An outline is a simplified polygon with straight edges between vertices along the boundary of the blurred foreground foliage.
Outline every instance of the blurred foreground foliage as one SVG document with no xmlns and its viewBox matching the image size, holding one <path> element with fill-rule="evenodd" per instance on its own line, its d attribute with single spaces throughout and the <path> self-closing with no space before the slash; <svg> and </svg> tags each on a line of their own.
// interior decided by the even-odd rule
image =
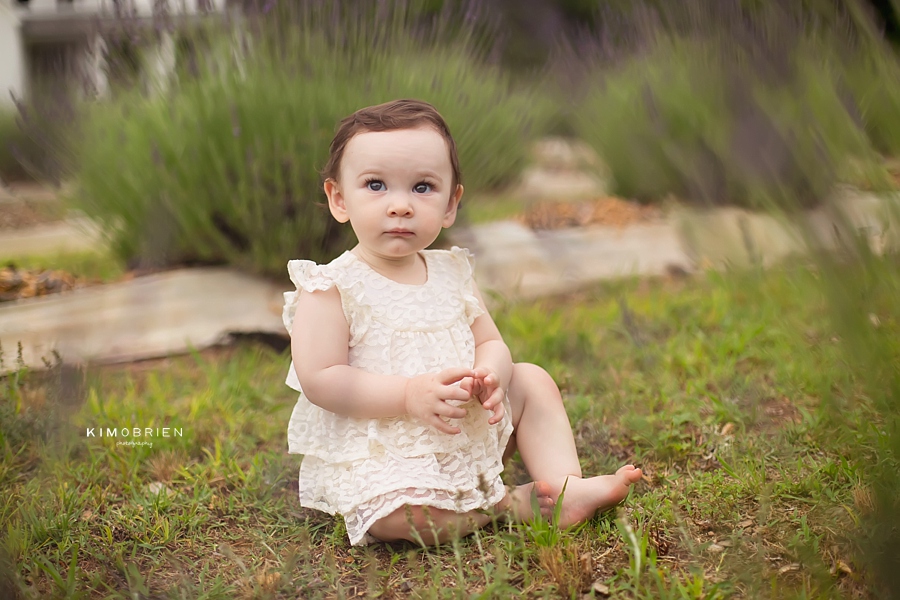
<svg viewBox="0 0 900 600">
<path fill-rule="evenodd" d="M 897 326 L 900 322 L 900 253 L 895 245 L 884 252 L 877 241 L 889 235 L 888 223 L 900 223 L 900 205 L 894 204 L 892 214 L 886 216 L 884 228 L 874 239 L 865 232 L 846 238 L 842 253 L 821 255 L 817 262 L 821 287 L 829 304 L 834 330 L 838 333 L 844 364 L 860 394 L 873 408 L 873 418 L 858 428 L 854 456 L 865 484 L 872 492 L 871 508 L 862 514 L 858 529 L 850 533 L 859 548 L 859 555 L 875 577 L 871 584 L 873 597 L 900 598 L 900 338 L 897 334 Z M 837 427 L 841 427 L 845 417 L 854 407 L 833 399 L 831 407 Z"/>
<path fill-rule="evenodd" d="M 88 107 L 76 144 L 73 165 L 79 207 L 105 226 L 116 254 L 131 262 L 147 266 L 226 262 L 256 273 L 282 275 L 286 259 L 300 257 L 325 262 L 350 245 L 353 232 L 336 224 L 324 209 L 319 174 L 338 121 L 360 107 L 407 96 L 431 101 L 446 118 L 459 146 L 465 186 L 474 189 L 501 185 L 513 179 L 523 165 L 529 136 L 539 128 L 550 107 L 528 89 L 514 88 L 505 72 L 486 63 L 487 48 L 473 36 L 474 15 L 448 9 L 429 16 L 427 2 L 387 2 L 374 6 L 350 2 L 327 3 L 279 3 L 269 12 L 252 13 L 240 27 L 210 26 L 198 29 L 189 45 L 190 53 L 177 83 L 150 96 L 138 88 L 120 93 L 112 100 Z"/>
<path fill-rule="evenodd" d="M 789 208 L 814 206 L 826 198 L 836 183 L 849 180 L 877 188 L 890 185 L 880 157 L 900 151 L 900 64 L 893 49 L 884 41 L 861 3 L 808 0 L 796 3 L 690 0 L 675 4 L 640 2 L 607 16 L 598 33 L 570 42 L 568 68 L 576 70 L 581 96 L 572 112 L 576 131 L 601 154 L 611 169 L 617 194 L 652 202 L 671 194 L 692 202 Z"/>
</svg>

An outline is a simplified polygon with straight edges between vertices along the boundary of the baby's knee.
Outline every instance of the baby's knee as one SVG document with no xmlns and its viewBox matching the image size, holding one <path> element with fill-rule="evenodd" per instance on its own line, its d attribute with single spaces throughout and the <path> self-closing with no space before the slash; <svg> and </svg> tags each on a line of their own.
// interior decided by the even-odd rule
<svg viewBox="0 0 900 600">
<path fill-rule="evenodd" d="M 513 374 L 510 384 L 510 399 L 514 402 L 513 395 L 520 399 L 527 399 L 534 398 L 542 402 L 560 403 L 562 401 L 559 389 L 556 383 L 547 371 L 540 366 L 530 363 L 514 363 L 513 368 Z"/>
<path fill-rule="evenodd" d="M 546 370 L 538 365 L 531 363 L 513 363 L 512 380 L 519 380 L 518 383 L 527 382 L 533 385 L 546 385 L 551 384 L 555 387 L 555 382 Z"/>
</svg>

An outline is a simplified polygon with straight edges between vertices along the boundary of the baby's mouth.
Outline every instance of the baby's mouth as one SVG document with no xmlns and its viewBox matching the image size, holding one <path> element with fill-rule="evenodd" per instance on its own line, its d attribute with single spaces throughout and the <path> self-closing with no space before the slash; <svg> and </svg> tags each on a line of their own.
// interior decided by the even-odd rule
<svg viewBox="0 0 900 600">
<path fill-rule="evenodd" d="M 413 231 L 402 229 L 393 229 L 386 232 L 387 235 L 403 237 L 410 237 L 414 235 Z"/>
</svg>

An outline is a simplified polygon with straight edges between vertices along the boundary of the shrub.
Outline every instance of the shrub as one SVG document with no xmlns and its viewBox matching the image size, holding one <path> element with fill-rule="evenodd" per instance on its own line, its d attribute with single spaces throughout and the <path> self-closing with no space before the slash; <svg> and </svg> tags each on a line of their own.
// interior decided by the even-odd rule
<svg viewBox="0 0 900 600">
<path fill-rule="evenodd" d="M 874 148 L 881 153 L 895 155 L 900 153 L 900 82 L 900 64 L 891 56 L 876 54 L 859 56 L 845 67 L 842 74 L 847 87 L 858 107 L 864 129 Z"/>
<path fill-rule="evenodd" d="M 644 17 L 643 37 L 624 58 L 603 61 L 599 46 L 595 46 L 585 69 L 584 92 L 575 110 L 576 127 L 609 164 L 617 193 L 647 201 L 658 200 L 671 193 L 692 201 L 760 206 L 773 203 L 783 207 L 810 206 L 821 200 L 852 163 L 877 176 L 877 150 L 892 150 L 900 139 L 894 135 L 900 115 L 900 85 L 883 75 L 897 70 L 896 59 L 879 44 L 856 44 L 839 39 L 835 23 L 850 23 L 848 15 L 832 15 L 828 27 L 817 25 L 808 12 L 790 13 L 760 5 L 753 10 L 731 2 L 732 11 L 714 9 L 699 1 L 683 11 L 694 19 L 688 23 L 669 15 L 661 19 L 665 28 Z"/>
<path fill-rule="evenodd" d="M 352 231 L 337 226 L 324 210 L 319 176 L 337 121 L 358 108 L 400 97 L 416 97 L 432 102 L 444 114 L 459 144 L 465 185 L 471 189 L 502 184 L 512 178 L 524 162 L 528 133 L 544 119 L 532 106 L 533 92 L 513 90 L 506 75 L 482 61 L 483 52 L 465 34 L 464 21 L 452 21 L 452 41 L 439 20 L 423 31 L 414 11 L 399 3 L 383 14 L 359 9 L 357 4 L 328 9 L 304 3 L 297 12 L 265 15 L 237 33 L 237 42 L 225 28 L 207 33 L 209 44 L 195 77 L 185 77 L 168 93 L 147 99 L 133 91 L 90 109 L 77 158 L 78 204 L 106 226 L 117 254 L 129 260 L 155 264 L 195 262 L 231 263 L 259 273 L 282 275 L 287 258 L 329 259 L 350 244 Z"/>
</svg>

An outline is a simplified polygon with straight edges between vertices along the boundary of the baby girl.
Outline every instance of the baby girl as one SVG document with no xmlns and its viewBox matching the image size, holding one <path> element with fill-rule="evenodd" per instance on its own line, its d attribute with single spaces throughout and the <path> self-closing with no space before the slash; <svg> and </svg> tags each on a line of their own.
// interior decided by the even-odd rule
<svg viewBox="0 0 900 600">
<path fill-rule="evenodd" d="M 287 263 L 296 290 L 285 295 L 284 319 L 292 338 L 292 363 L 286 383 L 301 393 L 288 426 L 289 452 L 303 455 L 300 471 L 301 505 L 343 516 L 351 544 L 404 540 L 433 544 L 467 534 L 497 519 L 532 520 L 535 505 L 544 517 L 550 517 L 559 502 L 558 526 L 571 526 L 623 501 L 642 472 L 629 464 L 610 475 L 583 478 L 570 425 L 558 388 L 546 371 L 535 365 L 512 362 L 510 353 L 488 311 L 473 277 L 471 257 L 465 249 L 425 250 L 455 221 L 463 189 L 455 142 L 442 116 L 428 103 L 412 100 L 399 100 L 359 110 L 341 121 L 331 146 L 323 184 L 331 214 L 339 223 L 350 223 L 359 245 L 324 266 L 300 259 Z M 517 449 L 533 482 L 513 488 L 505 487 L 500 477 L 505 462 Z"/>
</svg>

